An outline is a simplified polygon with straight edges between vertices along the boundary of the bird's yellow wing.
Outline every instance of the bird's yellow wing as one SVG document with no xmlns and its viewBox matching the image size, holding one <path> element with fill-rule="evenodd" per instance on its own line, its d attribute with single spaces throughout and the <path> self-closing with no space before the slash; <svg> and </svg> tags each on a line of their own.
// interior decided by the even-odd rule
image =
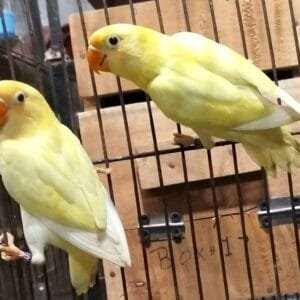
<svg viewBox="0 0 300 300">
<path fill-rule="evenodd" d="M 94 231 L 105 228 L 106 224 L 106 207 L 104 201 L 104 189 L 99 180 L 91 162 L 76 137 L 64 126 L 58 123 L 57 129 L 29 138 L 3 141 L 1 145 L 1 152 L 0 165 L 4 180 L 4 184 L 11 195 L 18 202 L 29 212 L 34 215 L 47 218 L 60 224 L 85 230 Z"/>
<path fill-rule="evenodd" d="M 266 116 L 272 112 L 273 107 L 264 104 L 256 90 L 250 87 L 234 85 L 222 77 L 207 70 L 199 65 L 191 62 L 188 62 L 180 67 L 180 70 L 170 67 L 161 70 L 160 75 L 150 82 L 146 90 L 164 113 L 170 118 L 187 126 L 194 128 L 211 129 L 216 128 L 231 129 L 236 127 Z"/>
<path fill-rule="evenodd" d="M 249 60 L 240 55 L 232 49 L 207 38 L 199 34 L 188 32 L 181 32 L 173 35 L 172 38 L 184 47 L 187 47 L 189 52 L 193 53 L 193 57 L 200 65 L 208 70 L 225 78 L 229 81 L 236 85 L 252 86 L 258 90 L 264 98 L 277 105 L 277 99 L 280 98 L 296 112 L 300 113 L 300 104 L 283 90 L 276 86 L 274 82 L 267 77 L 264 73 Z"/>
</svg>

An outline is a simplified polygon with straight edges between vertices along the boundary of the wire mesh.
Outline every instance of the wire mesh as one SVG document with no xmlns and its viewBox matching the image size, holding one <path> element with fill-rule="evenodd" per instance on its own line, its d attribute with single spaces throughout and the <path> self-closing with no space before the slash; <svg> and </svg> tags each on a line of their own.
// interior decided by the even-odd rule
<svg viewBox="0 0 300 300">
<path fill-rule="evenodd" d="M 171 238 L 168 214 L 170 210 L 168 199 L 168 187 L 165 182 L 162 161 L 163 155 L 179 153 L 180 157 L 180 166 L 183 176 L 182 186 L 183 192 L 181 200 L 187 203 L 187 220 L 190 224 L 193 260 L 195 265 L 195 280 L 199 299 L 205 299 L 205 284 L 199 251 L 202 246 L 197 237 L 196 219 L 190 188 L 191 182 L 186 155 L 190 152 L 204 149 L 201 145 L 160 148 L 151 100 L 147 95 L 142 94 L 146 106 L 153 147 L 153 151 L 146 151 L 135 153 L 133 140 L 131 134 L 126 100 L 129 96 L 124 90 L 120 78 L 116 77 L 117 87 L 117 96 L 119 100 L 127 147 L 128 155 L 116 156 L 111 155 L 108 149 L 107 142 L 109 138 L 105 130 L 106 126 L 103 115 L 103 103 L 105 96 L 97 86 L 94 74 L 90 70 L 90 79 L 92 87 L 101 144 L 102 159 L 93 161 L 95 165 L 102 164 L 108 169 L 115 162 L 129 162 L 130 168 L 130 177 L 133 183 L 134 197 L 137 213 L 137 225 L 142 228 L 142 216 L 143 212 L 142 198 L 139 188 L 139 179 L 137 173 L 137 159 L 154 157 L 157 171 L 160 194 L 163 206 L 162 213 L 164 217 L 167 229 L 167 247 L 170 258 L 170 266 L 172 277 L 172 291 L 175 299 L 181 299 L 181 286 L 178 275 L 178 267 L 174 251 L 174 243 Z M 23 58 L 21 53 L 15 53 L 6 39 L 4 46 L 0 51 L 7 55 L 10 77 L 14 79 L 19 79 L 15 66 L 18 61 L 28 59 L 28 63 L 36 73 L 34 77 L 35 85 L 45 93 L 49 94 L 55 111 L 59 111 L 60 93 L 55 87 L 55 79 L 51 63 L 44 63 L 44 54 L 45 50 L 42 31 L 35 29 L 42 26 L 33 14 L 37 14 L 38 8 L 36 1 L 24 0 L 20 2 L 26 15 L 26 22 L 28 29 L 30 42 L 33 46 L 34 58 Z M 24 265 L 17 264 L 6 266 L 1 274 L 1 287 L 5 286 L 3 275 L 8 278 L 13 292 L 10 299 L 22 299 L 22 291 L 26 291 L 27 299 L 56 299 L 56 295 L 49 283 L 54 281 L 60 276 L 56 266 L 63 265 L 64 272 L 68 273 L 65 255 L 52 249 L 48 253 L 47 257 L 49 261 L 44 269 L 34 269 Z M 246 270 L 248 283 L 249 299 L 256 299 L 256 287 L 254 283 L 251 256 L 245 218 L 245 201 L 242 189 L 242 182 L 238 160 L 238 152 L 235 143 L 221 141 L 216 143 L 216 147 L 231 147 L 234 183 L 236 187 L 244 256 L 243 260 Z M 231 299 L 230 280 L 223 243 L 222 220 L 219 210 L 218 186 L 213 163 L 216 158 L 209 149 L 207 155 L 209 174 L 209 183 L 211 191 L 218 249 L 224 291 L 222 299 Z M 57 30 L 60 25 L 59 15 L 51 19 L 51 15 L 58 11 L 58 1 L 47 1 L 49 18 L 56 24 L 50 24 L 53 50 L 59 52 L 63 81 L 66 88 L 66 104 L 72 115 L 69 125 L 76 131 L 76 122 L 75 113 L 77 109 L 73 97 L 62 39 L 61 31 Z M 7 200 L 7 195 L 3 194 L 1 204 L 9 215 L 14 215 L 13 220 L 0 218 L 1 229 L 6 228 L 12 231 L 17 237 L 21 234 L 14 229 L 21 228 L 19 212 L 16 204 Z M 147 299 L 155 299 L 155 287 L 149 258 L 150 252 L 145 244 L 141 242 L 142 255 Z M 272 259 L 272 268 L 275 282 L 277 299 L 283 298 L 279 271 L 276 244 L 272 226 L 268 229 Z M 274 80 L 278 84 L 278 75 L 267 9 L 265 1 L 261 0 L 261 4 L 272 67 L 272 73 Z M 293 175 L 287 174 L 293 217 L 293 226 L 298 265 L 300 270 L 299 234 L 296 214 L 292 199 L 294 198 Z M 241 1 L 235 0 L 235 5 L 244 56 L 248 58 L 249 54 L 244 30 Z M 298 37 L 296 29 L 297 25 L 292 0 L 288 0 L 290 17 L 292 23 L 293 35 L 298 61 L 298 67 L 300 70 L 300 54 Z M 76 0 L 77 12 L 79 13 L 85 46 L 88 47 L 88 34 L 82 0 Z M 210 10 L 213 31 L 215 40 L 219 42 L 219 29 L 217 23 L 214 6 L 217 1 L 207 0 Z M 181 8 L 183 12 L 186 31 L 193 31 L 188 8 L 189 0 L 181 0 Z M 126 270 L 120 269 L 124 299 L 130 299 L 131 282 L 128 282 Z M 164 22 L 160 0 L 154 0 L 157 21 L 161 32 L 165 33 Z M 96 4 L 103 8 L 106 24 L 111 24 L 110 9 L 111 1 L 101 0 Z M 135 1 L 127 0 L 121 4 L 127 4 L 129 9 L 132 23 L 137 24 Z M 264 174 L 268 221 L 272 225 L 272 218 L 270 212 L 270 199 L 266 174 Z M 114 191 L 117 187 L 112 175 L 108 174 L 107 179 L 109 192 L 114 201 L 115 195 Z M 71 293 L 70 284 L 67 288 L 55 283 L 62 289 L 66 288 L 68 295 L 65 299 L 76 299 L 75 295 Z M 32 285 L 42 283 L 45 290 L 45 294 L 37 294 L 38 287 Z M 0 11 L 1 22 L 6 36 L 6 27 L 2 11 Z M 51 80 L 48 86 L 43 79 L 48 76 Z M 181 133 L 182 129 L 180 125 L 176 124 L 177 133 Z M 24 281 L 20 280 L 20 276 L 30 279 Z M 54 268 L 52 274 L 49 268 Z M 4 299 L 1 293 L 0 299 Z"/>
</svg>

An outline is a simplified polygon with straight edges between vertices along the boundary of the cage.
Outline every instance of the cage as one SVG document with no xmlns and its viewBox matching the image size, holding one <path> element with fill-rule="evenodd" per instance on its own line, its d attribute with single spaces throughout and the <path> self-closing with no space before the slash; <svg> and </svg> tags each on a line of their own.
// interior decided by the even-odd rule
<svg viewBox="0 0 300 300">
<path fill-rule="evenodd" d="M 100 264 L 96 285 L 85 295 L 77 297 L 71 287 L 65 253 L 51 246 L 46 251 L 47 260 L 45 266 L 33 266 L 24 261 L 0 262 L 0 299 L 67 299 L 192 299 L 300 299 L 299 199 L 300 187 L 300 173 L 288 174 L 283 171 L 278 172 L 277 178 L 271 178 L 250 159 L 240 144 L 219 140 L 212 150 L 205 150 L 195 137 L 194 144 L 186 147 L 172 144 L 173 134 L 177 132 L 196 136 L 191 130 L 174 123 L 164 116 L 148 96 L 129 81 L 106 73 L 96 77 L 90 70 L 86 57 L 88 38 L 95 30 L 107 24 L 124 22 L 143 25 L 168 34 L 184 31 L 196 32 L 229 46 L 251 60 L 279 85 L 296 99 L 300 99 L 299 79 L 300 57 L 299 38 L 300 2 L 296 0 L 152 0 L 145 1 L 123 0 L 58 1 L 12 0 L 0 4 L 0 78 L 21 80 L 38 88 L 46 97 L 59 119 L 79 136 L 95 167 L 109 168 L 111 173 L 99 175 L 110 192 L 125 227 L 132 258 L 132 267 L 121 269 L 106 261 Z M 18 205 L 10 198 L 1 183 L 0 212 L 0 230 L 13 232 L 18 245 L 26 249 Z M 9 28 L 6 3 L 15 23 Z M 299 123 L 294 123 L 291 128 L 298 141 Z"/>
</svg>

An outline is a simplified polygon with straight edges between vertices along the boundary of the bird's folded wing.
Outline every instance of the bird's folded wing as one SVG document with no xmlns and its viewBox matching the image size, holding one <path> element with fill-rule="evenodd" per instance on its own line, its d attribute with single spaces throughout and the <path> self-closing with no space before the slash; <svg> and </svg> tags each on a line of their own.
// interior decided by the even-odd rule
<svg viewBox="0 0 300 300">
<path fill-rule="evenodd" d="M 183 46 L 188 47 L 189 51 L 193 52 L 199 63 L 203 67 L 225 78 L 233 84 L 251 86 L 255 87 L 261 94 L 265 98 L 274 104 L 277 104 L 277 99 L 279 98 L 299 114 L 300 114 L 300 103 L 280 88 L 275 85 L 264 73 L 249 60 L 245 58 L 230 48 L 207 38 L 199 34 L 188 32 L 181 32 L 173 35 L 173 38 Z"/>
<path fill-rule="evenodd" d="M 259 118 L 253 121 L 246 123 L 243 124 L 234 128 L 234 130 L 244 131 L 253 130 L 262 130 L 274 128 L 289 124 L 297 120 L 300 116 L 295 116 L 296 112 L 289 107 L 285 106 L 274 106 L 274 109 L 267 115 L 262 118 Z"/>
<path fill-rule="evenodd" d="M 25 139 L 17 142 L 8 142 L 2 146 L 3 157 L 3 163 L 12 165 L 10 168 L 4 168 L 8 174 L 6 174 L 4 183 L 15 199 L 29 212 L 37 217 L 42 216 L 48 218 L 57 223 L 86 230 L 95 231 L 100 230 L 106 227 L 106 208 L 104 198 L 104 189 L 98 178 L 97 174 L 87 155 L 76 138 L 71 133 L 68 129 L 63 127 L 61 132 L 59 127 L 53 135 L 49 137 L 45 135 L 38 137 Z"/>
<path fill-rule="evenodd" d="M 107 228 L 101 232 L 93 233 L 55 223 L 52 220 L 42 219 L 40 221 L 52 231 L 68 242 L 86 252 L 92 255 L 112 262 L 122 267 L 131 265 L 131 261 L 127 242 L 125 233 L 120 219 L 115 208 L 110 199 L 108 193 L 105 193 L 105 201 L 107 205 Z"/>
</svg>

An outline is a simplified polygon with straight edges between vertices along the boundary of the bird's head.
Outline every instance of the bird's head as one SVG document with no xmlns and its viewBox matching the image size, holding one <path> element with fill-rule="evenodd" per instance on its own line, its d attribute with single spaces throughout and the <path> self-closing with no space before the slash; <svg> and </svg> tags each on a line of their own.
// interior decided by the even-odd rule
<svg viewBox="0 0 300 300">
<path fill-rule="evenodd" d="M 17 126 L 20 121 L 24 124 L 26 120 L 30 120 L 39 121 L 43 119 L 51 111 L 46 101 L 42 95 L 38 91 L 32 87 L 22 82 L 11 80 L 2 80 L 0 83 L 0 128 L 4 127 L 7 123 L 14 124 Z"/>
<path fill-rule="evenodd" d="M 159 55 L 157 55 L 159 51 L 159 41 L 163 36 L 161 33 L 145 27 L 129 24 L 113 24 L 101 28 L 93 33 L 89 40 L 89 45 L 87 53 L 87 59 L 92 70 L 97 73 L 104 72 L 111 72 L 114 74 L 131 80 L 136 82 L 137 77 L 151 77 L 156 70 L 159 62 Z"/>
</svg>

